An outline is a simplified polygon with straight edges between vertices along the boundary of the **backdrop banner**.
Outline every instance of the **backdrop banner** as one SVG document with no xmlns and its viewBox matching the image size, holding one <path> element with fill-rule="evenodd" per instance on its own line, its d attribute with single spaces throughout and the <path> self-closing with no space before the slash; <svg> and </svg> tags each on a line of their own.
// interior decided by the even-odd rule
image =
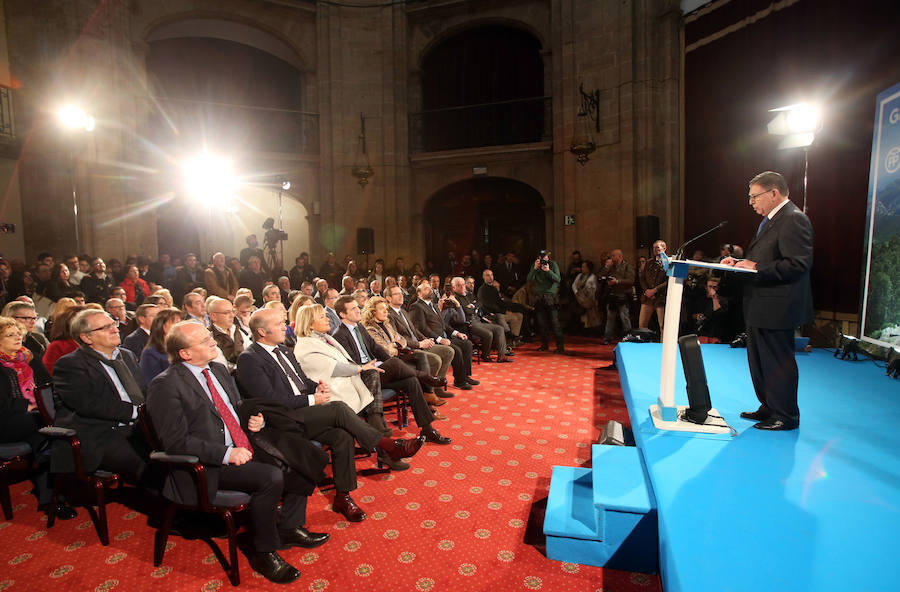
<svg viewBox="0 0 900 592">
<path fill-rule="evenodd" d="M 863 275 L 861 330 L 861 338 L 880 345 L 892 347 L 900 344 L 900 82 L 877 95 L 871 158 L 867 215 L 867 229 L 865 237 Z"/>
</svg>

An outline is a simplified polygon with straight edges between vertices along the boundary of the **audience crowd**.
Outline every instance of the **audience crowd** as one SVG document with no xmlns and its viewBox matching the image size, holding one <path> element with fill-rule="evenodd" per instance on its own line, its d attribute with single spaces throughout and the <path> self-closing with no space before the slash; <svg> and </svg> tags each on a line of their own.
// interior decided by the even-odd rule
<svg viewBox="0 0 900 592">
<path fill-rule="evenodd" d="M 315 547 L 327 541 L 329 535 L 305 530 L 306 501 L 330 461 L 334 479 L 333 509 L 355 523 L 368 518 L 351 494 L 357 487 L 356 446 L 374 453 L 379 467 L 402 472 L 423 444 L 447 445 L 452 441 L 435 426 L 448 418 L 441 410 L 455 390 L 471 390 L 480 384 L 473 374 L 481 363 L 511 364 L 519 344 L 538 336 L 545 352 L 553 335 L 557 353 L 565 353 L 563 331 L 601 335 L 607 343 L 629 334 L 636 316 L 639 329 L 661 330 L 665 318 L 665 241 L 655 242 L 650 256 L 631 265 L 619 248 L 603 255 L 599 265 L 573 252 L 564 270 L 544 251 L 532 266 L 521 266 L 516 255 L 449 254 L 443 266 L 377 259 L 368 271 L 347 256 L 340 264 L 332 252 L 317 269 L 303 252 L 289 269 L 268 269 L 252 235 L 238 258 L 216 252 L 204 266 L 195 255 L 128 256 L 124 262 L 74 254 L 58 262 L 51 253 L 40 253 L 33 267 L 0 258 L 0 364 L 8 379 L 0 382 L 0 442 L 28 442 L 36 453 L 35 490 L 40 508 L 63 520 L 77 515 L 63 497 L 51 502 L 50 474 L 73 472 L 73 454 L 60 442 L 49 443 L 42 434 L 37 395 L 40 386 L 52 382 L 57 426 L 78 431 L 84 471 L 108 470 L 179 503 L 197 503 L 187 484 L 152 468 L 148 454 L 155 446 L 171 454 L 196 456 L 215 473 L 218 487 L 251 493 L 252 567 L 274 582 L 294 581 L 300 573 L 277 553 L 288 546 Z M 680 332 L 696 332 L 709 341 L 731 341 L 742 328 L 740 293 L 727 279 L 696 268 L 687 281 Z M 385 416 L 385 404 L 402 399 L 407 403 L 420 434 L 415 438 L 395 438 Z M 740 247 L 724 244 L 720 256 L 740 256 Z M 137 429 L 140 406 L 153 430 Z"/>
</svg>

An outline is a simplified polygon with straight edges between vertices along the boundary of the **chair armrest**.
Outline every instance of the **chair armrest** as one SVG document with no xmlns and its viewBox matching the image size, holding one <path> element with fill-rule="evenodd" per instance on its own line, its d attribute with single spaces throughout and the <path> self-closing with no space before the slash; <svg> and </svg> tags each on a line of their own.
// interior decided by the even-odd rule
<svg viewBox="0 0 900 592">
<path fill-rule="evenodd" d="M 50 438 L 70 439 L 77 436 L 76 430 L 68 428 L 49 426 L 38 429 L 39 433 Z"/>
<path fill-rule="evenodd" d="M 199 463 L 199 457 L 192 455 L 178 455 L 170 454 L 160 451 L 155 451 L 150 453 L 150 459 L 157 462 L 171 464 L 192 466 Z"/>
</svg>

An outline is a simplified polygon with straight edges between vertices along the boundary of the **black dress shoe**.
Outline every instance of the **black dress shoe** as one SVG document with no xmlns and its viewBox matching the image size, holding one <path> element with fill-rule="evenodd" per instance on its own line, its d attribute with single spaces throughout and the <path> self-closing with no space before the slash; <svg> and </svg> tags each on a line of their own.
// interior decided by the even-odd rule
<svg viewBox="0 0 900 592">
<path fill-rule="evenodd" d="M 797 429 L 800 425 L 785 423 L 784 421 L 772 418 L 768 418 L 757 423 L 753 427 L 761 430 L 774 431 L 784 431 Z"/>
<path fill-rule="evenodd" d="M 57 505 L 54 513 L 56 518 L 62 520 L 69 520 L 75 518 L 77 515 L 77 511 L 73 508 L 64 502 L 59 502 Z M 38 505 L 38 510 L 49 514 L 50 503 Z"/>
<path fill-rule="evenodd" d="M 455 383 L 453 384 L 454 388 L 456 388 L 462 390 L 472 390 L 472 386 L 466 382 L 467 383 Z"/>
<path fill-rule="evenodd" d="M 351 522 L 359 522 L 363 521 L 367 518 L 367 514 L 360 508 L 348 493 L 337 492 L 333 504 L 333 510 L 337 513 L 343 514 L 346 519 Z"/>
<path fill-rule="evenodd" d="M 503 356 L 498 358 L 497 363 L 511 363 L 514 361 L 511 359 L 507 356 Z"/>
<path fill-rule="evenodd" d="M 759 422 L 767 419 L 769 415 L 759 410 L 752 412 L 741 412 L 739 417 L 746 419 Z"/>
<path fill-rule="evenodd" d="M 442 436 L 439 432 L 432 427 L 428 427 L 423 429 L 420 435 L 426 441 L 441 445 L 449 445 L 452 441 L 450 438 Z"/>
<path fill-rule="evenodd" d="M 548 345 L 541 345 L 541 346 L 537 348 L 537 351 L 541 352 L 548 351 L 549 348 Z"/>
<path fill-rule="evenodd" d="M 273 551 L 266 553 L 254 553 L 250 556 L 249 561 L 252 568 L 273 583 L 284 584 L 296 581 L 301 575 L 299 571 L 284 560 L 278 553 Z"/>
<path fill-rule="evenodd" d="M 467 377 L 466 380 L 467 384 L 475 386 L 480 385 L 480 381 L 477 380 L 471 377 Z"/>
<path fill-rule="evenodd" d="M 442 388 L 436 388 L 434 392 L 434 394 L 441 398 L 452 398 L 455 396 L 454 394 L 449 392 Z"/>
<path fill-rule="evenodd" d="M 302 527 L 297 527 L 288 531 L 280 531 L 279 534 L 281 545 L 280 549 L 285 549 L 292 547 L 315 548 L 327 542 L 330 538 L 329 533 L 313 533 Z"/>
<path fill-rule="evenodd" d="M 565 355 L 566 352 L 565 352 L 564 348 L 560 347 L 559 347 L 554 350 L 555 355 L 556 354 Z"/>
<path fill-rule="evenodd" d="M 425 386 L 432 387 L 443 387 L 447 386 L 447 382 L 446 378 L 434 376 L 431 376 L 425 373 L 420 373 L 417 377 L 420 383 Z"/>
</svg>

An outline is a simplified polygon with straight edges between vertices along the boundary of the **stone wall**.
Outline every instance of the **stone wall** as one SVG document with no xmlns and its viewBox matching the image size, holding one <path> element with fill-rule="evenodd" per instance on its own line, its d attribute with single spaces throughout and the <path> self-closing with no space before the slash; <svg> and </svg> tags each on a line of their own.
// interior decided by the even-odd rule
<svg viewBox="0 0 900 592">
<path fill-rule="evenodd" d="M 83 0 L 6 1 L 11 72 L 22 84 L 17 124 L 30 135 L 21 177 L 27 256 L 46 248 L 59 254 L 74 250 L 70 171 L 74 170 L 80 205 L 82 250 L 120 257 L 132 251 L 157 252 L 155 220 L 152 208 L 140 216 L 117 218 L 136 204 L 149 204 L 160 195 L 177 190 L 172 174 L 161 174 L 163 159 L 134 135 L 153 106 L 145 66 L 148 39 L 161 27 L 187 20 L 237 23 L 264 32 L 294 51 L 303 75 L 304 110 L 318 112 L 319 150 L 317 155 L 242 154 L 242 159 L 265 170 L 276 170 L 301 182 L 292 193 L 308 211 L 311 255 L 319 262 L 327 251 L 354 253 L 357 227 L 375 228 L 376 255 L 421 260 L 424 254 L 423 213 L 428 199 L 446 185 L 472 176 L 472 167 L 488 166 L 488 174 L 526 182 L 545 198 L 548 247 L 558 254 L 579 248 L 590 258 L 617 246 L 634 255 L 634 217 L 651 213 L 661 217 L 663 237 L 674 243 L 681 230 L 679 139 L 680 19 L 676 0 L 450 0 L 356 7 L 235 0 L 143 0 L 103 2 Z M 545 94 L 552 95 L 552 142 L 410 155 L 408 116 L 421 110 L 420 64 L 429 49 L 458 31 L 482 23 L 503 23 L 529 31 L 542 43 L 545 63 Z M 601 91 L 599 147 L 583 168 L 567 150 L 575 130 L 579 84 Z M 65 139 L 55 130 L 50 105 L 68 95 L 88 102 L 99 123 L 95 133 Z M 359 155 L 360 113 L 365 120 L 368 159 L 376 173 L 363 188 L 350 173 Z M 562 223 L 566 214 L 577 216 L 573 226 Z"/>
</svg>

